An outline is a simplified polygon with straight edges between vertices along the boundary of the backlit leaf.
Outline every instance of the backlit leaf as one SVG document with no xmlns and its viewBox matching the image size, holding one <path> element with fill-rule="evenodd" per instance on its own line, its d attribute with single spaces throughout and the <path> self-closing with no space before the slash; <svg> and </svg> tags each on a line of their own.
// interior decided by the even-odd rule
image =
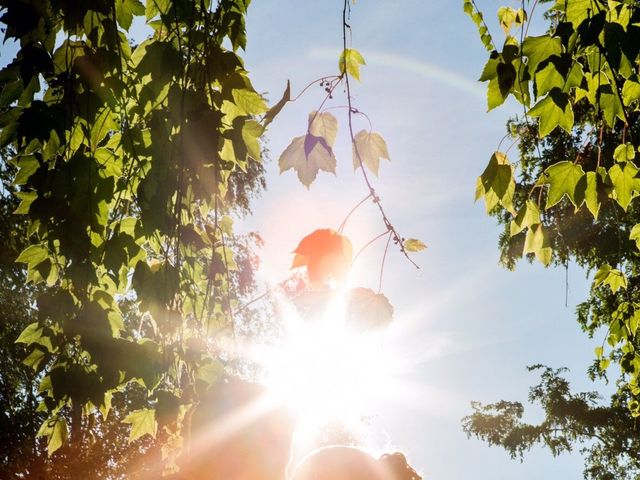
<svg viewBox="0 0 640 480">
<path fill-rule="evenodd" d="M 614 269 L 609 265 L 605 264 L 599 269 L 594 278 L 594 285 L 598 286 L 602 284 L 609 286 L 612 292 L 615 293 L 621 288 L 626 289 L 627 285 L 627 280 L 625 275 L 621 271 Z"/>
<path fill-rule="evenodd" d="M 291 143 L 280 156 L 279 160 L 280 174 L 290 169 L 295 170 L 301 183 L 308 188 L 315 179 L 319 170 L 323 170 L 335 174 L 336 160 L 333 152 L 320 142 L 316 142 L 308 156 L 305 152 L 305 140 L 308 136 L 304 135 L 293 139 Z"/>
<path fill-rule="evenodd" d="M 532 200 L 528 200 L 520 210 L 510 225 L 510 235 L 513 236 L 519 233 L 526 228 L 540 223 L 540 212 L 536 204 Z"/>
<path fill-rule="evenodd" d="M 640 251 L 640 224 L 635 224 L 630 233 L 629 239 L 635 241 L 637 247 Z"/>
<path fill-rule="evenodd" d="M 427 246 L 421 241 L 417 239 L 411 238 L 403 240 L 403 245 L 406 251 L 411 252 L 418 252 L 423 250 L 427 248 Z"/>
<path fill-rule="evenodd" d="M 236 106 L 243 112 L 248 115 L 259 115 L 264 113 L 269 109 L 263 97 L 254 91 L 246 88 L 240 89 L 236 88 L 232 90 L 232 95 Z"/>
<path fill-rule="evenodd" d="M 638 170 L 632 162 L 617 163 L 610 168 L 608 172 L 613 188 L 614 198 L 625 211 L 632 199 L 640 189 L 640 179 L 636 178 Z"/>
<path fill-rule="evenodd" d="M 350 267 L 352 259 L 352 245 L 348 238 L 330 229 L 319 229 L 303 238 L 294 251 L 295 255 L 291 268 L 306 266 L 310 281 L 315 285 L 320 285 L 331 280 L 341 281 L 346 275 Z"/>
<path fill-rule="evenodd" d="M 547 234 L 541 224 L 535 224 L 530 226 L 525 237 L 525 243 L 523 252 L 524 254 L 531 253 L 535 254 L 537 259 L 546 266 L 550 264 L 552 256 L 552 251 Z"/>
<path fill-rule="evenodd" d="M 628 143 L 622 144 L 617 146 L 614 152 L 614 159 L 618 162 L 626 162 L 635 159 L 635 148 L 631 143 L 627 142 Z"/>
<path fill-rule="evenodd" d="M 490 212 L 499 204 L 508 210 L 513 212 L 513 196 L 515 189 L 515 181 L 513 177 L 513 167 L 508 160 L 505 154 L 501 152 L 495 152 L 492 156 L 488 165 L 477 181 L 476 200 L 480 198 L 484 197 L 487 212 Z"/>
<path fill-rule="evenodd" d="M 67 426 L 65 419 L 56 415 L 52 418 L 48 418 L 44 421 L 39 430 L 37 435 L 47 437 L 47 451 L 49 456 L 50 456 L 63 445 L 67 438 L 68 437 Z"/>
<path fill-rule="evenodd" d="M 528 58 L 527 64 L 529 71 L 532 75 L 537 71 L 537 68 L 540 63 L 552 55 L 560 55 L 562 52 L 562 48 L 561 39 L 557 37 L 552 37 L 548 35 L 544 35 L 540 36 L 530 36 L 526 38 L 522 44 L 522 54 Z"/>
<path fill-rule="evenodd" d="M 355 288 L 349 291 L 347 300 L 348 304 L 347 309 L 348 313 L 347 322 L 348 326 L 359 332 L 383 327 L 387 325 L 392 321 L 394 311 L 393 307 L 385 295 L 381 294 L 377 294 L 372 290 L 368 288 Z"/>
<path fill-rule="evenodd" d="M 341 74 L 344 74 L 345 72 L 357 80 L 360 80 L 360 66 L 366 65 L 365 61 L 359 51 L 352 49 L 346 48 L 348 49 L 344 49 L 340 56 L 339 61 L 339 70 Z"/>
<path fill-rule="evenodd" d="M 566 195 L 573 204 L 577 207 L 575 196 L 576 187 L 580 179 L 584 176 L 584 172 L 581 166 L 568 161 L 562 161 L 551 166 L 544 172 L 544 183 L 549 185 L 549 189 L 547 195 L 547 199 L 545 208 L 550 208 L 556 204 Z"/>
<path fill-rule="evenodd" d="M 362 130 L 354 138 L 354 142 L 352 147 L 353 153 L 353 162 L 354 170 L 360 167 L 360 161 L 371 171 L 377 176 L 379 169 L 380 159 L 390 159 L 386 144 L 383 138 L 377 133 L 372 133 Z"/>
<path fill-rule="evenodd" d="M 155 415 L 155 409 L 140 409 L 132 412 L 123 419 L 122 422 L 130 424 L 131 426 L 129 437 L 129 442 L 131 442 L 147 434 L 148 434 L 155 438 L 157 427 Z"/>
<path fill-rule="evenodd" d="M 324 139 L 326 143 L 329 147 L 333 147 L 336 138 L 338 127 L 337 119 L 330 112 L 319 112 L 313 111 L 309 114 L 308 121 L 309 125 L 307 130 L 310 134 Z"/>
<path fill-rule="evenodd" d="M 542 138 L 559 126 L 568 132 L 571 132 L 573 126 L 574 120 L 573 110 L 570 102 L 569 95 L 556 88 L 555 87 L 546 97 L 541 100 L 529 110 L 528 114 L 533 117 L 539 117 L 540 126 L 538 135 Z"/>
</svg>

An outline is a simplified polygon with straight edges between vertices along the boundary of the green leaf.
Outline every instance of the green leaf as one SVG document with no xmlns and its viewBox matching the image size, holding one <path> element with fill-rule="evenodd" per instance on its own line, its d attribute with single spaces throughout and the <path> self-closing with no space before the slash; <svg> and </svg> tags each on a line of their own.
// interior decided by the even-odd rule
<svg viewBox="0 0 640 480">
<path fill-rule="evenodd" d="M 610 91 L 608 92 L 604 91 L 604 86 L 601 90 L 600 95 L 600 106 L 604 118 L 606 122 L 611 128 L 615 128 L 616 119 L 623 121 L 625 121 L 624 108 L 617 94 L 612 91 L 611 86 L 607 86 Z"/>
<path fill-rule="evenodd" d="M 257 122 L 249 119 L 242 127 L 242 138 L 246 146 L 248 154 L 255 160 L 261 160 L 261 150 L 259 140 L 264 131 L 264 127 Z"/>
<path fill-rule="evenodd" d="M 47 450 L 49 457 L 64 444 L 68 436 L 66 421 L 61 417 L 55 416 L 46 419 L 41 426 L 36 436 L 47 436 Z"/>
<path fill-rule="evenodd" d="M 622 89 L 622 96 L 625 106 L 629 106 L 632 102 L 640 100 L 640 83 L 637 82 L 637 77 L 634 79 L 628 79 L 626 80 Z"/>
<path fill-rule="evenodd" d="M 617 163 L 610 168 L 608 172 L 609 177 L 613 186 L 613 196 L 616 201 L 625 211 L 632 199 L 640 189 L 640 180 L 636 178 L 638 171 L 637 167 L 630 161 L 625 163 Z"/>
<path fill-rule="evenodd" d="M 579 180 L 575 190 L 575 205 L 579 206 L 584 202 L 595 220 L 597 219 L 601 204 L 598 191 L 599 179 L 599 175 L 595 172 L 589 171 Z"/>
<path fill-rule="evenodd" d="M 129 30 L 132 23 L 133 17 L 145 14 L 145 8 L 139 0 L 115 0 L 116 19 L 119 25 L 126 30 Z"/>
<path fill-rule="evenodd" d="M 22 331 L 20 335 L 15 341 L 15 343 L 23 343 L 28 345 L 34 343 L 42 337 L 42 329 L 37 321 L 29 325 Z"/>
<path fill-rule="evenodd" d="M 609 265 L 605 264 L 599 269 L 594 278 L 594 286 L 605 285 L 609 286 L 612 292 L 616 293 L 620 288 L 627 289 L 627 280 L 625 275 L 621 271 L 614 269 Z"/>
<path fill-rule="evenodd" d="M 114 131 L 119 129 L 119 127 L 115 120 L 113 112 L 106 106 L 101 109 L 92 126 L 90 136 L 91 146 L 94 151 L 109 132 Z"/>
<path fill-rule="evenodd" d="M 380 159 L 390 159 L 386 144 L 383 138 L 377 133 L 372 133 L 362 130 L 355 136 L 352 148 L 353 152 L 353 165 L 355 170 L 360 167 L 360 161 L 377 176 L 378 174 Z"/>
<path fill-rule="evenodd" d="M 630 233 L 629 239 L 636 242 L 636 246 L 640 251 L 640 224 L 635 224 Z"/>
<path fill-rule="evenodd" d="M 627 143 L 617 146 L 615 150 L 613 155 L 614 159 L 618 162 L 626 162 L 635 159 L 635 148 L 631 143 L 627 142 Z"/>
<path fill-rule="evenodd" d="M 16 185 L 24 185 L 33 174 L 37 171 L 40 166 L 40 163 L 34 155 L 27 155 L 19 158 L 17 163 L 19 170 L 14 179 L 13 184 Z"/>
<path fill-rule="evenodd" d="M 561 39 L 557 37 L 552 37 L 548 35 L 537 36 L 539 37 L 531 36 L 527 37 L 522 44 L 522 54 L 528 58 L 527 65 L 532 76 L 536 72 L 539 64 L 548 58 L 553 55 L 560 55 L 562 52 L 562 46 Z"/>
<path fill-rule="evenodd" d="M 526 20 L 526 14 L 522 8 L 517 10 L 511 7 L 504 6 L 499 8 L 497 14 L 500 25 L 504 32 L 508 34 L 513 24 L 520 25 Z"/>
<path fill-rule="evenodd" d="M 546 66 L 535 74 L 536 96 L 541 97 L 549 92 L 554 88 L 558 88 L 563 89 L 565 81 L 564 77 L 559 73 L 553 63 L 549 62 Z"/>
<path fill-rule="evenodd" d="M 341 74 L 346 73 L 357 80 L 360 80 L 360 66 L 367 64 L 358 50 L 346 48 L 342 52 L 339 59 L 339 70 Z"/>
<path fill-rule="evenodd" d="M 541 224 L 534 224 L 529 227 L 526 234 L 523 254 L 534 253 L 537 259 L 546 266 L 550 264 L 552 257 L 552 250 L 549 242 L 548 235 Z"/>
<path fill-rule="evenodd" d="M 539 135 L 542 138 L 559 126 L 563 128 L 567 132 L 571 133 L 574 121 L 574 117 L 569 95 L 556 88 L 555 87 L 546 97 L 540 101 L 529 110 L 528 114 L 533 117 L 539 117 L 540 120 Z"/>
<path fill-rule="evenodd" d="M 269 109 L 263 97 L 254 91 L 249 89 L 244 88 L 240 89 L 236 88 L 232 90 L 234 102 L 246 115 L 259 115 L 264 113 Z"/>
<path fill-rule="evenodd" d="M 155 409 L 140 409 L 132 412 L 123 419 L 122 422 L 130 424 L 131 428 L 129 436 L 129 443 L 147 434 L 148 434 L 155 438 L 157 428 L 157 424 L 155 416 Z"/>
<path fill-rule="evenodd" d="M 602 358 L 604 349 L 603 348 L 602 346 L 598 346 L 600 347 L 596 347 L 594 352 L 597 359 L 598 357 L 598 359 Z"/>
<path fill-rule="evenodd" d="M 550 166 L 544 173 L 544 183 L 549 185 L 545 209 L 547 209 L 555 205 L 566 195 L 575 206 L 580 206 L 576 202 L 575 193 L 577 184 L 584 175 L 584 172 L 581 166 L 568 161 L 562 161 Z"/>
<path fill-rule="evenodd" d="M 427 248 L 427 246 L 421 241 L 417 239 L 411 238 L 403 240 L 403 245 L 406 251 L 411 252 L 418 252 L 423 250 Z"/>
<path fill-rule="evenodd" d="M 531 200 L 527 200 L 524 206 L 520 210 L 510 225 L 510 234 L 512 237 L 516 235 L 526 228 L 540 223 L 540 212 L 536 203 Z"/>
<path fill-rule="evenodd" d="M 513 203 L 513 196 L 515 189 L 515 181 L 513 177 L 513 167 L 508 160 L 505 154 L 501 152 L 495 152 L 492 156 L 489 163 L 477 182 L 476 197 L 476 202 L 479 198 L 484 197 L 486 209 L 489 214 L 498 204 L 514 214 Z"/>
<path fill-rule="evenodd" d="M 39 348 L 34 348 L 22 361 L 23 364 L 30 367 L 35 371 L 37 371 L 40 364 L 45 357 L 45 352 Z"/>
<path fill-rule="evenodd" d="M 16 262 L 21 263 L 26 263 L 30 265 L 28 266 L 33 266 L 37 265 L 49 257 L 49 252 L 44 245 L 39 244 L 37 245 L 32 245 L 23 250 L 20 254 L 16 260 Z"/>
</svg>

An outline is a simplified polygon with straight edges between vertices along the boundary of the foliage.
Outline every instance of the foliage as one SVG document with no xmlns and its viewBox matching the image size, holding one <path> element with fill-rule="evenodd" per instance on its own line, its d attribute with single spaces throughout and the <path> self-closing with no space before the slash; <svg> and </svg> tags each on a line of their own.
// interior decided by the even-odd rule
<svg viewBox="0 0 640 480">
<path fill-rule="evenodd" d="M 512 269 L 521 257 L 536 258 L 545 265 L 567 265 L 571 259 L 593 274 L 593 284 L 587 300 L 577 307 L 577 319 L 589 337 L 605 335 L 601 345 L 595 349 L 595 360 L 589 371 L 590 377 L 606 377 L 611 363 L 619 365 L 621 374 L 616 384 L 618 389 L 608 405 L 598 405 L 595 393 L 572 394 L 559 371 L 544 370 L 542 383 L 531 390 L 530 399 L 543 405 L 546 417 L 540 425 L 522 424 L 523 405 L 504 401 L 491 405 L 474 404 L 475 413 L 465 419 L 465 431 L 506 449 L 516 457 L 536 443 L 546 445 L 555 455 L 582 441 L 586 459 L 585 477 L 597 479 L 637 478 L 638 473 L 635 419 L 640 413 L 638 380 L 640 373 L 638 326 L 638 235 L 640 219 L 637 198 L 640 188 L 636 156 L 640 143 L 638 68 L 640 50 L 638 21 L 640 12 L 635 2 L 607 1 L 556 0 L 543 15 L 549 26 L 544 35 L 528 36 L 528 22 L 541 2 L 523 3 L 519 36 L 504 28 L 506 37 L 502 51 L 493 49 L 479 80 L 488 81 L 487 99 L 489 110 L 500 105 L 511 95 L 522 105 L 523 115 L 508 122 L 508 138 L 517 144 L 518 162 L 512 163 L 503 152 L 497 152 L 478 181 L 477 198 L 484 198 L 488 213 L 498 218 L 503 230 L 500 237 L 501 263 Z M 514 15 L 502 9 L 497 14 L 503 28 Z M 466 0 L 465 10 L 476 9 L 473 3 Z"/>
<path fill-rule="evenodd" d="M 22 216 L 25 243 L 15 255 L 36 298 L 29 298 L 30 321 L 16 338 L 34 380 L 30 388 L 39 395 L 37 433 L 52 462 L 60 460 L 59 476 L 88 471 L 91 464 L 118 466 L 104 475 L 136 474 L 151 469 L 152 474 L 176 471 L 202 396 L 222 383 L 224 375 L 243 369 L 225 347 L 237 341 L 238 333 L 260 329 L 248 326 L 252 311 L 239 303 L 254 290 L 253 271 L 257 262 L 252 249 L 261 242 L 257 234 L 241 237 L 234 233 L 232 218 L 249 212 L 249 201 L 264 185 L 260 140 L 267 126 L 291 99 L 290 85 L 272 109 L 253 87 L 238 51 L 246 47 L 245 18 L 250 0 L 123 0 L 82 3 L 51 0 L 33 3 L 13 0 L 3 3 L 0 20 L 5 26 L 5 39 L 20 46 L 14 60 L 0 71 L 0 147 L 8 146 L 13 153 L 9 162 L 15 170 L 11 195 L 21 201 L 14 212 Z M 350 2 L 345 1 L 343 15 L 343 51 L 338 63 L 339 75 L 320 81 L 327 94 L 317 111 L 310 113 L 306 134 L 296 138 L 280 158 L 280 170 L 294 169 L 307 188 L 320 170 L 335 172 L 336 159 L 332 151 L 337 132 L 337 119 L 322 108 L 339 84 L 345 85 L 354 163 L 362 171 L 371 199 L 382 215 L 387 237 L 406 255 L 426 248 L 419 240 L 402 238 L 391 224 L 367 176 L 365 167 L 377 175 L 381 158 L 390 159 L 384 139 L 370 130 L 353 133 L 352 116 L 361 113 L 352 106 L 348 78 L 360 79 L 361 53 L 346 46 L 346 13 Z M 351 245 L 338 231 L 317 230 L 339 239 L 340 254 L 328 264 L 307 236 L 296 250 L 298 266 L 306 266 L 313 285 L 343 276 L 351 262 Z M 394 311 L 386 297 L 367 288 L 351 291 L 352 320 L 361 330 L 389 322 Z M 150 36 L 137 44 L 126 37 L 131 27 L 145 25 Z M 127 456 L 124 436 L 132 445 Z M 331 239 L 319 242 L 333 248 Z"/>
<path fill-rule="evenodd" d="M 259 118 L 268 109 L 264 100 L 253 88 L 236 50 L 246 47 L 244 19 L 249 0 L 224 0 L 213 6 L 210 2 L 125 0 L 114 2 L 71 3 L 50 1 L 33 4 L 19 1 L 4 2 L 1 20 L 6 26 L 5 39 L 20 44 L 16 58 L 1 71 L 0 143 L 15 149 L 11 163 L 18 169 L 13 182 L 21 202 L 15 212 L 26 218 L 28 244 L 17 259 L 27 267 L 27 280 L 35 286 L 46 286 L 37 300 L 37 319 L 19 335 L 44 396 L 39 410 L 48 413 L 38 432 L 47 438 L 49 455 L 63 446 L 68 435 L 72 445 L 79 446 L 90 432 L 88 424 L 96 415 L 106 419 L 112 397 L 136 384 L 143 388 L 141 409 L 121 419 L 131 424 L 131 440 L 149 432 L 165 443 L 182 433 L 181 415 L 198 402 L 195 385 L 203 370 L 220 360 L 212 355 L 206 340 L 214 331 L 220 338 L 232 334 L 241 269 L 252 265 L 240 262 L 242 243 L 233 235 L 231 213 L 248 211 L 248 199 L 263 183 L 259 138 L 265 129 Z M 137 301 L 142 314 L 136 328 L 127 328 L 120 299 L 126 294 Z M 135 46 L 126 38 L 133 21 L 145 21 L 153 35 Z M 172 453 L 162 451 L 170 470 Z"/>
<path fill-rule="evenodd" d="M 34 478 L 61 479 L 74 478 L 89 465 L 91 478 L 122 478 L 135 463 L 140 468 L 144 467 L 141 460 L 151 444 L 145 440 L 126 445 L 127 429 L 121 422 L 123 415 L 130 406 L 140 405 L 144 400 L 141 389 L 131 386 L 124 392 L 116 394 L 111 400 L 111 409 L 106 422 L 92 422 L 87 442 L 78 449 L 60 449 L 51 458 L 47 458 L 48 443 L 41 438 L 37 438 L 37 434 L 47 415 L 37 407 L 42 398 L 39 385 L 43 375 L 34 373 L 33 365 L 43 360 L 37 355 L 26 355 L 24 344 L 14 342 L 25 328 L 37 321 L 37 312 L 34 308 L 35 298 L 47 288 L 26 283 L 26 268 L 14 261 L 24 246 L 27 224 L 21 216 L 12 215 L 19 202 L 10 180 L 15 176 L 15 168 L 5 162 L 9 155 L 6 151 L 0 159 L 0 178 L 4 192 L 0 197 L 0 224 L 3 231 L 0 249 L 0 270 L 4 279 L 0 287 L 0 304 L 4 313 L 0 328 L 0 343 L 4 353 L 0 362 L 0 408 L 2 412 L 0 434 L 0 477 L 5 478 Z M 126 315 L 125 325 L 129 325 L 137 319 L 136 315 Z M 61 411 L 64 418 L 69 421 L 68 411 Z"/>
<path fill-rule="evenodd" d="M 506 29 L 502 51 L 492 51 L 480 79 L 488 82 L 488 109 L 499 107 L 511 94 L 523 107 L 523 117 L 509 123 L 510 135 L 518 142 L 519 162 L 512 164 L 504 153 L 497 151 L 478 182 L 477 198 L 484 198 L 488 211 L 498 217 L 506 229 L 501 238 L 502 261 L 511 268 L 521 256 L 535 257 L 545 265 L 566 263 L 571 258 L 595 273 L 590 300 L 580 308 L 579 319 L 591 335 L 600 327 L 605 327 L 608 350 L 598 349 L 597 355 L 602 372 L 611 360 L 619 364 L 623 373 L 622 387 L 631 391 L 630 407 L 634 415 L 640 415 L 638 380 L 640 376 L 636 312 L 638 252 L 633 232 L 640 219 L 637 215 L 640 184 L 634 153 L 640 145 L 638 62 L 640 58 L 640 10 L 635 2 L 607 1 L 556 0 L 544 14 L 550 26 L 544 35 L 528 36 L 528 21 L 521 24 L 519 37 Z M 515 16 L 531 20 L 538 2 L 534 2 Z M 513 14 L 501 10 L 499 20 L 509 25 Z M 465 10 L 475 9 L 474 4 L 465 0 Z"/>
<path fill-rule="evenodd" d="M 501 401 L 495 404 L 483 405 L 474 401 L 472 405 L 474 412 L 463 419 L 463 426 L 467 435 L 480 438 L 492 445 L 500 446 L 508 451 L 512 458 L 521 458 L 526 451 L 536 445 L 545 445 L 555 455 L 572 450 L 576 444 L 581 444 L 580 450 L 585 456 L 585 478 L 604 480 L 633 480 L 640 476 L 640 463 L 637 456 L 640 440 L 635 420 L 627 407 L 628 396 L 626 389 L 611 396 L 609 404 L 602 404 L 600 396 L 595 392 L 572 393 L 568 381 L 561 376 L 563 369 L 555 370 L 537 365 L 529 370 L 542 369 L 541 382 L 530 389 L 529 401 L 540 405 L 544 412 L 544 420 L 537 424 L 529 424 L 522 421 L 524 406 L 518 402 Z"/>
</svg>

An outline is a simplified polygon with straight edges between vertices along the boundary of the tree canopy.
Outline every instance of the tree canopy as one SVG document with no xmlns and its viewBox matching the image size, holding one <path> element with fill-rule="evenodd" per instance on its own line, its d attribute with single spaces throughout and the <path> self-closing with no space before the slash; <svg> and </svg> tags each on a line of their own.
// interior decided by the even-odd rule
<svg viewBox="0 0 640 480">
<path fill-rule="evenodd" d="M 495 153 L 477 182 L 476 199 L 483 199 L 488 213 L 496 217 L 503 229 L 500 239 L 501 261 L 511 269 L 520 258 L 536 259 L 546 266 L 575 262 L 593 275 L 593 284 L 586 300 L 577 308 L 577 319 L 586 333 L 598 341 L 590 374 L 594 377 L 615 376 L 619 390 L 608 407 L 596 407 L 591 394 L 571 395 L 565 381 L 550 369 L 543 374 L 543 383 L 532 391 L 532 400 L 542 402 L 548 415 L 544 423 L 535 427 L 520 424 L 521 405 L 506 402 L 474 407 L 475 413 L 466 420 L 465 429 L 516 454 L 540 441 L 557 453 L 581 438 L 597 438 L 588 451 L 586 474 L 594 478 L 618 478 L 627 466 L 635 473 L 635 456 L 630 445 L 637 441 L 634 418 L 640 415 L 640 379 L 638 270 L 640 221 L 637 199 L 640 187 L 636 156 L 640 150 L 640 88 L 638 67 L 640 59 L 640 11 L 635 1 L 565 0 L 524 3 L 520 9 L 501 7 L 497 17 L 506 39 L 499 50 L 473 0 L 465 0 L 464 9 L 476 24 L 489 57 L 479 79 L 487 84 L 487 103 L 489 110 L 500 106 L 511 96 L 522 106 L 522 114 L 508 123 L 508 132 Z M 529 26 L 536 16 L 546 21 L 547 31 L 541 35 L 529 35 Z M 604 418 L 619 418 L 621 422 L 589 424 L 598 413 Z M 506 154 L 515 144 L 518 153 L 513 163 Z M 556 438 L 550 434 L 557 428 L 560 432 Z M 605 438 L 597 441 L 603 427 Z M 620 411 L 621 406 L 628 408 L 628 415 Z"/>
<path fill-rule="evenodd" d="M 17 475 L 32 475 L 36 467 L 48 478 L 66 478 L 82 472 L 103 478 L 176 473 L 187 464 L 192 434 L 208 416 L 199 406 L 203 398 L 240 405 L 242 394 L 223 396 L 252 365 L 227 346 L 245 335 L 256 335 L 272 325 L 248 306 L 267 294 L 254 298 L 257 234 L 237 235 L 233 220 L 250 212 L 250 202 L 265 187 L 262 134 L 291 98 L 290 85 L 272 108 L 253 86 L 240 53 L 247 45 L 245 20 L 250 0 L 128 0 L 85 2 L 11 0 L 3 3 L 0 13 L 6 40 L 18 46 L 16 57 L 0 71 L 0 148 L 4 149 L 1 175 L 7 190 L 2 196 L 3 234 L 2 267 L 11 278 L 0 293 L 13 298 L 17 320 L 0 338 L 12 346 L 11 365 L 2 367 L 2 402 L 9 404 L 12 429 L 25 437 L 19 448 L 31 448 L 29 462 L 14 467 Z M 384 138 L 370 129 L 354 132 L 352 116 L 363 115 L 352 103 L 349 80 L 359 80 L 364 57 L 346 43 L 350 2 L 345 0 L 342 13 L 343 47 L 337 62 L 338 73 L 312 82 L 324 88 L 326 96 L 303 124 L 307 127 L 278 158 L 281 172 L 292 169 L 307 188 L 321 171 L 335 172 L 336 117 L 322 108 L 339 85 L 344 87 L 354 169 L 360 170 L 369 194 L 347 216 L 339 230 L 319 229 L 304 237 L 295 251 L 293 267 L 305 268 L 302 287 L 282 290 L 306 319 L 326 306 L 334 284 L 343 281 L 354 257 L 350 240 L 341 231 L 353 211 L 369 199 L 381 215 L 385 237 L 406 256 L 427 248 L 420 240 L 402 237 L 392 224 L 367 176 L 378 175 L 381 160 L 390 158 Z M 388 324 L 394 309 L 379 289 L 355 288 L 348 292 L 349 325 L 359 332 Z M 23 426 L 10 398 L 18 392 L 27 417 Z M 147 38 L 129 38 L 135 26 L 145 25 Z M 220 469 L 225 466 L 224 456 L 218 452 Z M 19 454 L 3 452 L 3 461 Z"/>
</svg>

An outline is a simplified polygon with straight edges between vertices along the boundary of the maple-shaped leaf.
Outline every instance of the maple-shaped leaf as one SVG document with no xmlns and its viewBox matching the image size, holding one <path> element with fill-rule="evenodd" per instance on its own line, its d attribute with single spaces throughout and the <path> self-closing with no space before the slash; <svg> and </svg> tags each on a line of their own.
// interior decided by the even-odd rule
<svg viewBox="0 0 640 480">
<path fill-rule="evenodd" d="M 353 160 L 354 170 L 358 169 L 361 162 L 377 176 L 379 167 L 381 157 L 390 161 L 389 155 L 385 141 L 378 133 L 373 133 L 362 130 L 354 137 L 353 148 Z"/>
<path fill-rule="evenodd" d="M 294 138 L 279 158 L 280 174 L 290 169 L 295 170 L 301 183 L 308 188 L 315 179 L 319 170 L 323 170 L 335 174 L 336 160 L 332 148 L 337 132 L 337 121 L 334 116 L 329 113 L 323 113 L 311 112 L 309 116 L 309 127 L 306 135 Z"/>
<path fill-rule="evenodd" d="M 306 266 L 310 282 L 317 287 L 331 280 L 341 281 L 346 275 L 350 267 L 352 259 L 352 244 L 348 238 L 330 229 L 319 229 L 303 238 L 294 251 L 295 255 L 291 268 L 296 268 Z"/>
<path fill-rule="evenodd" d="M 308 124 L 308 133 L 314 136 L 323 138 L 329 148 L 332 148 L 336 138 L 338 127 L 337 119 L 330 112 L 321 112 L 313 111 L 309 113 Z"/>
<path fill-rule="evenodd" d="M 348 317 L 349 325 L 357 331 L 364 331 L 373 329 L 383 327 L 390 323 L 393 317 L 394 308 L 384 294 L 377 294 L 372 290 L 368 288 L 354 288 L 349 292 L 348 301 Z"/>
</svg>

